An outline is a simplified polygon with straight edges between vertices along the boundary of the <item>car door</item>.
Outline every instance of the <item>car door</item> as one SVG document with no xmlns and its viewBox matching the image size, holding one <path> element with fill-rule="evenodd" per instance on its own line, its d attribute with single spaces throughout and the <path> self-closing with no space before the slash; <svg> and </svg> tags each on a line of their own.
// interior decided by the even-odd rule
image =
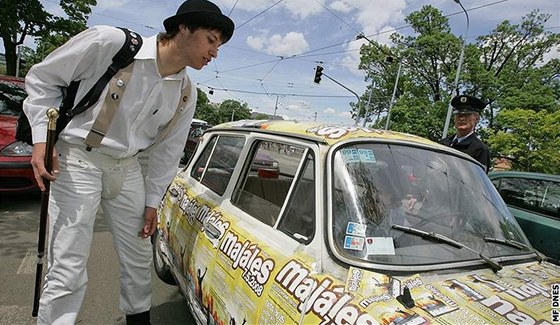
<svg viewBox="0 0 560 325">
<path fill-rule="evenodd" d="M 267 324 L 283 323 L 290 324 L 299 322 L 299 312 L 292 299 L 282 292 L 280 284 L 276 283 L 275 277 L 283 266 L 296 264 L 302 267 L 310 267 L 318 258 L 319 240 L 315 240 L 316 224 L 316 182 L 315 155 L 312 146 L 301 143 L 287 143 L 262 136 L 248 140 L 247 158 L 232 193 L 231 200 L 222 201 L 222 209 L 231 213 L 228 218 L 229 226 L 219 243 L 215 264 L 214 279 L 210 282 L 213 299 L 210 306 L 211 323 L 226 324 Z"/>
<path fill-rule="evenodd" d="M 185 283 L 184 288 L 187 298 L 196 318 L 203 323 L 209 317 L 210 307 L 214 300 L 211 288 L 210 282 L 221 275 L 216 275 L 215 263 L 218 243 L 229 224 L 228 219 L 221 207 L 221 203 L 228 194 L 227 190 L 240 159 L 245 140 L 243 135 L 214 133 L 209 135 L 209 140 L 204 143 L 200 153 L 196 158 L 182 173 L 183 184 L 175 182 L 173 186 L 179 187 L 181 201 L 177 204 L 183 217 L 177 222 L 170 224 L 170 233 L 175 235 L 170 241 L 179 260 L 178 264 Z"/>
</svg>

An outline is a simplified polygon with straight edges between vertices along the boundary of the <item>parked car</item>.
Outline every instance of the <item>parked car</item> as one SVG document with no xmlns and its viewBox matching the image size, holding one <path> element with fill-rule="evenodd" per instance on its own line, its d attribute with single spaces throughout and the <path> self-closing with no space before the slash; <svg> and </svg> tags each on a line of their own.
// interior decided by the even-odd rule
<svg viewBox="0 0 560 325">
<path fill-rule="evenodd" d="M 22 103 L 26 96 L 24 85 L 24 79 L 15 77 L 0 75 L 0 193 L 19 193 L 38 189 L 37 185 L 30 162 L 32 150 L 31 145 L 15 140 L 16 128 L 18 119 L 22 111 Z"/>
<path fill-rule="evenodd" d="M 498 190 L 510 210 L 534 247 L 560 264 L 560 176 L 547 174 L 515 171 L 496 171 L 489 173 L 489 177 Z"/>
<path fill-rule="evenodd" d="M 190 159 L 195 150 L 198 143 L 199 138 L 202 136 L 203 132 L 212 126 L 203 120 L 197 119 L 193 119 L 185 145 L 183 155 L 181 159 L 181 164 L 186 164 Z"/>
<path fill-rule="evenodd" d="M 560 267 L 550 263 L 534 250 L 497 191 L 475 160 L 460 152 L 419 137 L 389 131 L 326 125 L 310 122 L 274 121 L 238 121 L 219 125 L 205 132 L 191 161 L 177 174 L 158 208 L 158 228 L 153 237 L 155 269 L 161 280 L 178 285 L 198 324 L 402 324 L 457 323 L 474 324 L 520 322 L 529 323 L 550 322 L 552 311 L 550 291 L 560 277 Z M 278 176 L 261 175 L 252 166 L 258 151 L 262 151 L 278 162 Z"/>
</svg>

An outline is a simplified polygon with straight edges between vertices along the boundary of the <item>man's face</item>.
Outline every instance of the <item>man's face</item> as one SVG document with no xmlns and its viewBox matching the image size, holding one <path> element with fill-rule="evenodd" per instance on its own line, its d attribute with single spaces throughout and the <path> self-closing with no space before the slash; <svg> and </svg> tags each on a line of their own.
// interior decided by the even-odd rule
<svg viewBox="0 0 560 325">
<path fill-rule="evenodd" d="M 213 58 L 217 58 L 218 54 L 218 48 L 222 43 L 221 38 L 221 34 L 219 30 L 212 30 L 203 28 L 199 28 L 193 32 L 181 25 L 179 35 L 177 42 L 180 53 L 183 55 L 186 62 L 186 66 L 189 66 L 197 70 L 201 69 L 209 63 Z"/>
<path fill-rule="evenodd" d="M 478 121 L 478 114 L 474 112 L 470 113 L 456 113 L 454 116 L 454 120 L 455 126 L 459 135 L 459 136 L 466 135 L 472 131 L 473 131 Z"/>
</svg>

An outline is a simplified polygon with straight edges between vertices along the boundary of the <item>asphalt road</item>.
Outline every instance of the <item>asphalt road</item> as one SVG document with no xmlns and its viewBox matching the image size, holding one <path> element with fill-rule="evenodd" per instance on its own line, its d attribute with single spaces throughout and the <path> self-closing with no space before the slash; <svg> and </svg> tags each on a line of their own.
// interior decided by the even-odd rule
<svg viewBox="0 0 560 325">
<path fill-rule="evenodd" d="M 33 300 L 37 250 L 37 233 L 40 211 L 40 194 L 7 197 L 0 195 L 0 325 L 35 324 L 37 320 L 31 316 Z M 77 324 L 125 324 L 124 316 L 118 308 L 119 293 L 118 272 L 118 262 L 113 248 L 112 239 L 104 217 L 100 213 L 96 221 L 92 249 L 88 265 L 88 273 L 89 279 L 87 292 Z M 165 284 L 153 273 L 153 297 L 151 314 L 152 324 L 194 324 L 185 299 L 181 296 L 176 287 Z"/>
</svg>

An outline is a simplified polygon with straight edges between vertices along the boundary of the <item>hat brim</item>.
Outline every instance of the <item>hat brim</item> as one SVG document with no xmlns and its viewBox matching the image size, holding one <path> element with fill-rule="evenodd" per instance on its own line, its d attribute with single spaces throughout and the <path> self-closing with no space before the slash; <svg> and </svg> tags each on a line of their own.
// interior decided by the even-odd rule
<svg viewBox="0 0 560 325">
<path fill-rule="evenodd" d="M 209 11 L 193 11 L 186 13 L 178 14 L 165 19 L 163 23 L 165 28 L 168 32 L 180 24 L 185 23 L 189 24 L 192 23 L 211 28 L 214 28 L 221 31 L 223 44 L 224 44 L 231 39 L 235 27 L 233 21 L 225 15 Z"/>
<path fill-rule="evenodd" d="M 466 108 L 462 107 L 464 108 L 457 108 L 453 109 L 453 113 L 455 114 L 464 113 L 479 113 L 481 112 L 473 108 Z"/>
</svg>

